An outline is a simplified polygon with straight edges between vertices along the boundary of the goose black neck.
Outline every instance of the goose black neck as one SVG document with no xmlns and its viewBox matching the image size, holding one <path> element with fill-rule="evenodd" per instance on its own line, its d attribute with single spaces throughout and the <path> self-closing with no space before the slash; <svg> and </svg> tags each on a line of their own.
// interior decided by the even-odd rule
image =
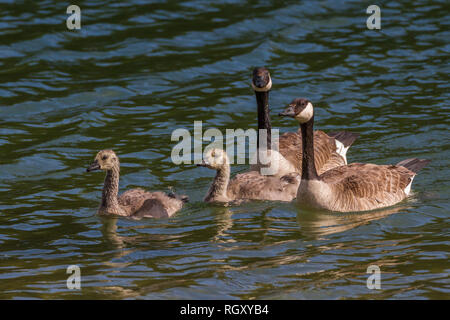
<svg viewBox="0 0 450 320">
<path fill-rule="evenodd" d="M 260 145 L 259 136 L 259 129 L 267 129 L 267 143 L 266 145 L 268 150 L 271 149 L 271 126 L 269 110 L 269 92 L 267 91 L 263 92 L 259 92 L 255 91 L 256 101 L 257 101 L 258 115 L 258 123 L 257 146 L 258 150 Z"/>
<path fill-rule="evenodd" d="M 301 129 L 302 137 L 302 180 L 319 180 L 319 177 L 317 173 L 315 165 L 314 150 L 314 135 L 313 131 L 314 117 L 314 116 L 307 122 L 300 125 Z"/>
</svg>

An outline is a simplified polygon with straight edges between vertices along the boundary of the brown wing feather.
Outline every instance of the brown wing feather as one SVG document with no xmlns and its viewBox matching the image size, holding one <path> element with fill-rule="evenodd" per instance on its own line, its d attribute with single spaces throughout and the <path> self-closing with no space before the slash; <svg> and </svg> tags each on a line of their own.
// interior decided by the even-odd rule
<svg viewBox="0 0 450 320">
<path fill-rule="evenodd" d="M 345 164 L 345 159 L 336 152 L 336 143 L 334 138 L 330 137 L 322 131 L 316 130 L 314 134 L 315 165 L 319 175 L 328 170 Z M 298 173 L 301 173 L 302 165 L 302 142 L 301 131 L 300 129 L 296 132 L 287 132 L 280 136 L 279 141 L 279 152 L 290 162 L 294 165 Z"/>
<path fill-rule="evenodd" d="M 145 200 L 142 205 L 133 215 L 134 218 L 150 217 L 157 218 L 165 218 L 169 217 L 169 213 L 168 213 L 167 209 L 159 199 L 152 198 L 148 198 L 150 199 Z"/>
<path fill-rule="evenodd" d="M 132 216 L 137 218 L 146 217 L 151 217 L 155 218 L 168 217 L 172 215 L 182 207 L 184 201 L 170 196 L 163 192 L 149 192 L 142 189 L 133 189 L 125 191 L 118 199 L 119 205 L 126 211 L 128 216 Z"/>
<path fill-rule="evenodd" d="M 328 171 L 321 175 L 320 179 L 334 189 L 334 193 L 339 196 L 335 200 L 334 208 L 339 208 L 337 211 L 363 211 L 386 206 L 394 204 L 402 200 L 406 197 L 404 190 L 414 177 L 415 173 L 401 166 L 389 165 L 380 165 L 370 164 L 354 163 L 347 166 L 338 167 Z"/>
</svg>

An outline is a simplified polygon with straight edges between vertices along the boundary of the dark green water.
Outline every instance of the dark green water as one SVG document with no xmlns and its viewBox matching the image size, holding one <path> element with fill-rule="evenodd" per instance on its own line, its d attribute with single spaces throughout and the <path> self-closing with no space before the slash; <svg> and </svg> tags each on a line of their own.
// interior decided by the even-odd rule
<svg viewBox="0 0 450 320">
<path fill-rule="evenodd" d="M 362 1 L 283 1 L 160 1 L 148 4 L 144 1 L 78 1 L 82 12 L 81 31 L 68 31 L 65 24 L 67 3 L 58 1 L 0 1 L 0 299 L 36 298 L 91 299 L 113 298 L 266 299 L 339 299 L 343 298 L 446 299 L 450 298 L 449 263 L 449 49 L 449 9 L 447 1 L 378 1 L 381 11 L 381 31 L 366 29 L 366 7 L 374 3 Z M 274 79 L 271 100 L 273 126 L 284 131 L 297 129 L 295 123 L 279 119 L 275 114 L 294 97 L 308 97 L 316 105 L 316 127 L 324 130 L 347 129 L 362 134 L 348 153 L 349 162 L 395 163 L 411 156 L 433 160 L 414 180 L 412 198 L 388 210 L 362 214 L 332 214 L 303 211 L 292 204 L 258 202 L 227 208 L 205 205 L 201 201 L 215 173 L 192 165 L 174 165 L 171 161 L 171 132 L 176 128 L 193 129 L 193 120 L 202 120 L 205 128 L 256 128 L 255 99 L 249 82 L 253 66 L 268 66 Z M 121 191 L 135 186 L 157 191 L 172 188 L 191 197 L 191 202 L 173 218 L 161 220 L 102 219 L 95 214 L 100 200 L 103 174 L 84 172 L 98 150 L 112 147 L 122 159 Z M 66 267 L 75 264 L 81 267 L 81 291 L 66 289 Z M 369 290 L 366 285 L 368 265 L 381 267 L 381 290 Z M 248 165 L 234 165 L 233 172 L 244 171 Z"/>
</svg>

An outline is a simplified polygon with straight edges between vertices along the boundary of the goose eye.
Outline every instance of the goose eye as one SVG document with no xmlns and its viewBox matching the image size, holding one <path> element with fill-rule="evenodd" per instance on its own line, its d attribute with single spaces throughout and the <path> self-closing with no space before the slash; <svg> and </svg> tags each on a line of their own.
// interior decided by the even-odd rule
<svg viewBox="0 0 450 320">
<path fill-rule="evenodd" d="M 102 160 L 105 160 L 109 157 L 105 155 L 105 156 L 102 157 Z"/>
</svg>

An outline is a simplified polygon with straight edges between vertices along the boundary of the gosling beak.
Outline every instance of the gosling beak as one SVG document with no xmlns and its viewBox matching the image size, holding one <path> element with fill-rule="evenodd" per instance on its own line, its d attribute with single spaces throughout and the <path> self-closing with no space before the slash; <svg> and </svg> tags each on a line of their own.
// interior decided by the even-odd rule
<svg viewBox="0 0 450 320">
<path fill-rule="evenodd" d="M 204 160 L 202 160 L 202 162 L 197 164 L 197 166 L 201 167 L 205 167 L 209 164 Z"/>
<path fill-rule="evenodd" d="M 288 107 L 282 112 L 277 115 L 281 116 L 295 117 L 295 112 L 293 107 L 291 106 Z"/>
<path fill-rule="evenodd" d="M 97 160 L 93 162 L 86 170 L 88 172 L 96 170 L 100 170 L 100 166 L 97 161 Z"/>
</svg>

